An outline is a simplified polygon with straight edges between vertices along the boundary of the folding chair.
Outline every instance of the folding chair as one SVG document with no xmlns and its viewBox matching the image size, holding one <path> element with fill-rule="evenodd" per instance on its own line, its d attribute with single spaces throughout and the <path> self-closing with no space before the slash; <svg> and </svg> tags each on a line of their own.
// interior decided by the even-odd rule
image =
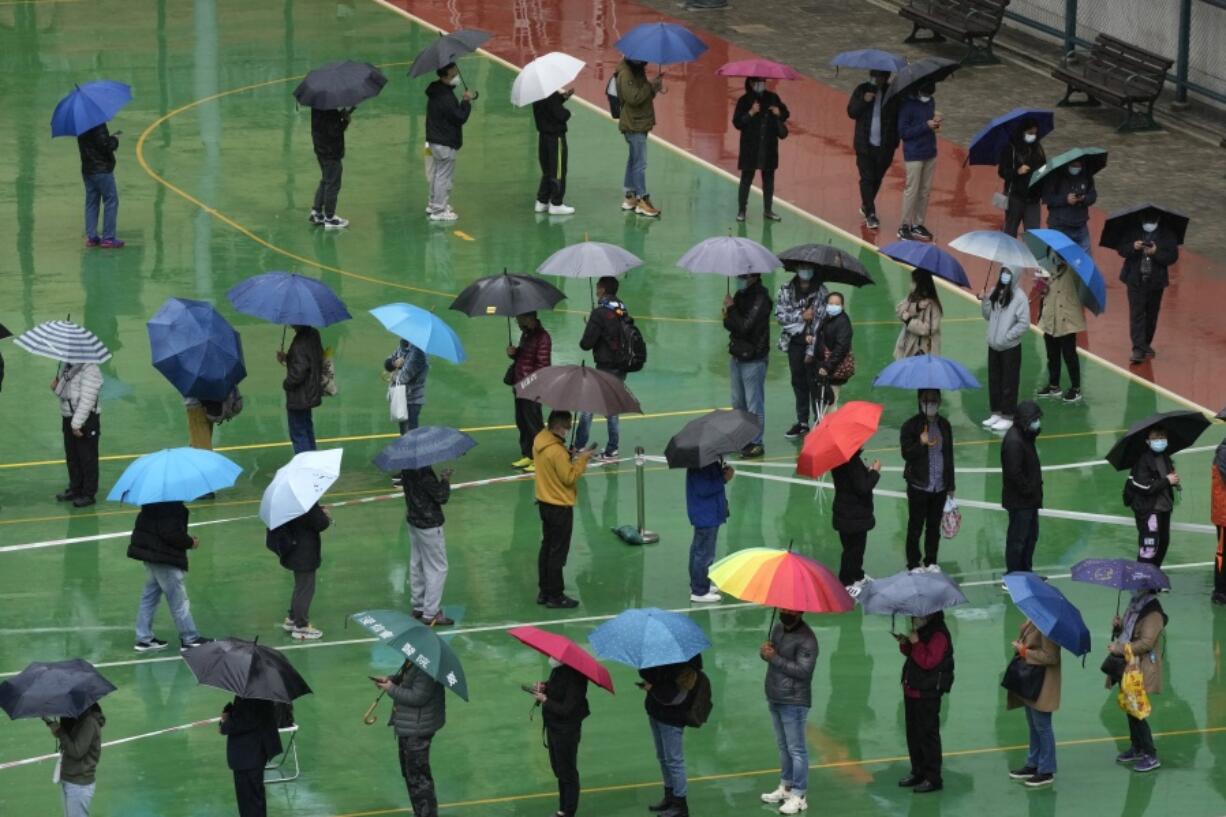
<svg viewBox="0 0 1226 817">
<path fill-rule="evenodd" d="M 290 782 L 297 779 L 300 775 L 300 767 L 296 739 L 299 727 L 296 723 L 278 729 L 279 734 L 283 737 L 289 735 L 283 751 L 278 757 L 271 759 L 265 768 L 265 783 L 269 784 Z M 292 767 L 292 773 L 288 773 L 288 767 Z"/>
</svg>

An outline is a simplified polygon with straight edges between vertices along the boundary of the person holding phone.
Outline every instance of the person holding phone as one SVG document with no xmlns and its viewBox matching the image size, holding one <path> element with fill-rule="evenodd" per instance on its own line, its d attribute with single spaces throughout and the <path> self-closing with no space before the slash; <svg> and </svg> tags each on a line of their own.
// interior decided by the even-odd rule
<svg viewBox="0 0 1226 817">
<path fill-rule="evenodd" d="M 580 793 L 580 778 L 577 764 L 582 721 L 591 715 L 587 697 L 588 679 L 583 674 L 550 656 L 548 660 L 551 670 L 548 680 L 524 687 L 535 699 L 541 708 L 546 742 L 551 768 L 558 782 L 559 804 L 555 817 L 576 817 Z"/>
<path fill-rule="evenodd" d="M 901 454 L 905 462 L 903 476 L 906 484 L 908 517 L 906 539 L 906 565 L 908 570 L 938 571 L 937 559 L 940 540 L 940 523 L 947 499 L 952 498 L 955 490 L 955 473 L 953 455 L 954 442 L 951 424 L 939 412 L 941 405 L 941 392 L 934 389 L 922 389 L 917 392 L 919 412 L 904 423 L 900 431 Z M 921 565 L 920 538 L 924 534 L 923 560 Z"/>
<path fill-rule="evenodd" d="M 1125 237 L 1117 251 L 1124 260 L 1119 278 L 1126 285 L 1129 307 L 1131 351 L 1130 363 L 1135 365 L 1155 356 L 1152 344 L 1156 330 L 1164 292 L 1169 285 L 1169 268 L 1179 260 L 1178 237 L 1163 225 L 1159 217 L 1151 212 L 1141 214 L 1141 219 Z"/>
<path fill-rule="evenodd" d="M 402 470 L 402 488 L 407 509 L 406 517 L 411 545 L 409 580 L 412 615 L 433 627 L 453 626 L 454 621 L 443 613 L 441 604 L 448 568 L 444 528 L 445 519 L 442 507 L 449 500 L 451 469 L 444 469 L 440 478 L 429 465 L 423 468 Z"/>
<path fill-rule="evenodd" d="M 1088 224 L 1089 218 L 1089 208 L 1098 200 L 1094 180 L 1082 161 L 1075 160 L 1067 165 L 1053 172 L 1043 180 L 1042 201 L 1048 208 L 1047 227 L 1061 232 L 1078 244 L 1088 255 L 1092 253 Z"/>
<path fill-rule="evenodd" d="M 226 736 L 227 763 L 232 772 L 239 817 L 266 817 L 267 813 L 264 774 L 265 767 L 270 759 L 282 753 L 283 749 L 278 730 L 273 702 L 236 696 L 232 702 L 225 705 L 220 716 L 219 733 Z"/>
<path fill-rule="evenodd" d="M 446 723 L 445 695 L 443 685 L 435 680 L 411 661 L 406 660 L 396 674 L 390 677 L 372 678 L 372 682 L 393 701 L 393 709 L 387 725 L 392 727 L 397 740 L 400 766 L 415 817 L 438 817 L 438 801 L 430 764 L 430 749 L 435 736 Z"/>
<path fill-rule="evenodd" d="M 571 609 L 578 606 L 578 602 L 564 593 L 563 571 L 570 549 L 578 480 L 585 471 L 595 451 L 595 446 L 583 450 L 573 457 L 565 442 L 572 426 L 571 412 L 555 410 L 548 416 L 547 425 L 535 438 L 533 448 L 535 496 L 542 524 L 542 539 L 538 557 L 538 603 L 553 609 Z"/>
</svg>

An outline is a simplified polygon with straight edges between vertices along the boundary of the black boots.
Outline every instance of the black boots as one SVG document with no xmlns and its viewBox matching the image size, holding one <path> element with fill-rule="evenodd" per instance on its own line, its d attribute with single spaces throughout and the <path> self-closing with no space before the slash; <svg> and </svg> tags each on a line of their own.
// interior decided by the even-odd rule
<svg viewBox="0 0 1226 817">
<path fill-rule="evenodd" d="M 673 797 L 671 806 L 661 813 L 660 817 L 689 817 L 688 805 L 686 797 Z"/>
<path fill-rule="evenodd" d="M 666 787 L 664 791 L 664 796 L 662 800 L 648 807 L 649 811 L 656 813 L 666 812 L 672 805 L 674 800 L 672 790 Z"/>
</svg>

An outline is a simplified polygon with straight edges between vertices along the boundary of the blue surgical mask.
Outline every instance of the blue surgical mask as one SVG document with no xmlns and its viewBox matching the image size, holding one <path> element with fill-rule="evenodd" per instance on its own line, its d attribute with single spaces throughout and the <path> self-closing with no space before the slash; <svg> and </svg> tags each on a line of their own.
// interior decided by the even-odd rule
<svg viewBox="0 0 1226 817">
<path fill-rule="evenodd" d="M 1029 428 L 1032 432 L 1039 433 L 1041 426 L 1041 420 L 1037 419 L 1030 422 Z"/>
<path fill-rule="evenodd" d="M 1141 224 L 1143 231 L 1149 233 L 1155 232 L 1159 224 L 1156 222 L 1147 222 Z"/>
<path fill-rule="evenodd" d="M 811 281 L 814 274 L 813 269 L 803 268 L 797 271 L 798 278 L 803 281 Z"/>
<path fill-rule="evenodd" d="M 1012 272 L 1008 271 L 1003 271 L 1000 276 L 1000 282 L 1003 284 L 1011 284 L 1013 277 Z"/>
<path fill-rule="evenodd" d="M 749 285 L 749 281 L 747 278 L 739 277 L 737 280 L 737 287 L 738 291 L 742 291 L 746 289 Z"/>
<path fill-rule="evenodd" d="M 1168 439 L 1152 439 L 1148 441 L 1149 448 L 1155 453 L 1161 453 L 1165 452 L 1168 446 Z"/>
<path fill-rule="evenodd" d="M 1082 171 L 1082 167 L 1069 167 L 1068 170 L 1069 175 L 1074 176 L 1079 175 Z"/>
<path fill-rule="evenodd" d="M 827 304 L 825 310 L 827 317 L 836 317 L 843 312 L 843 306 L 840 304 Z"/>
</svg>

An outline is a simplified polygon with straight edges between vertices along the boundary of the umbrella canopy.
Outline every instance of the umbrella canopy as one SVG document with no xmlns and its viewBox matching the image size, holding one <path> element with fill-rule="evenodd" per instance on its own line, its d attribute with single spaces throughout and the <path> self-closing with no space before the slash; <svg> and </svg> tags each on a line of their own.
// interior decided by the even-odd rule
<svg viewBox="0 0 1226 817">
<path fill-rule="evenodd" d="M 1091 636 L 1080 612 L 1057 588 L 1031 572 L 1014 572 L 1004 575 L 1004 583 L 1014 603 L 1035 625 L 1046 636 L 1060 646 L 1078 656 L 1086 655 L 1091 650 Z"/>
<path fill-rule="evenodd" d="M 1147 221 L 1158 221 L 1163 228 L 1172 232 L 1179 244 L 1183 245 L 1190 220 L 1189 216 L 1170 208 L 1162 207 L 1149 203 L 1142 203 L 1112 213 L 1105 221 L 1098 245 L 1117 249 L 1132 235 L 1141 230 L 1140 225 Z"/>
<path fill-rule="evenodd" d="M 449 325 L 431 311 L 406 303 L 391 303 L 368 310 L 386 329 L 426 353 L 457 363 L 463 362 L 467 357 L 459 337 Z"/>
<path fill-rule="evenodd" d="M 777 255 L 786 270 L 792 270 L 801 265 L 812 265 L 815 269 L 815 275 L 825 283 L 840 283 L 855 287 L 874 284 L 868 271 L 860 261 L 846 252 L 827 244 L 802 244 L 790 248 Z"/>
<path fill-rule="evenodd" d="M 0 340 L 2 340 L 12 336 L 12 334 L 10 330 L 2 324 L 0 324 Z"/>
<path fill-rule="evenodd" d="M 519 108 L 547 98 L 565 86 L 573 82 L 585 65 L 585 62 L 562 52 L 551 52 L 533 60 L 525 66 L 513 82 L 511 93 L 511 102 Z"/>
<path fill-rule="evenodd" d="M 787 65 L 761 58 L 753 58 L 744 60 L 727 63 L 716 70 L 716 75 L 728 77 L 750 77 L 766 79 L 793 80 L 800 79 L 801 75 L 794 69 Z"/>
<path fill-rule="evenodd" d="M 478 443 L 470 436 L 453 428 L 438 426 L 423 426 L 408 431 L 395 441 L 387 446 L 374 458 L 373 463 L 384 472 L 395 473 L 405 470 L 415 470 L 460 457 Z"/>
<path fill-rule="evenodd" d="M 990 121 L 972 138 L 968 148 L 966 164 L 973 165 L 997 165 L 1001 154 L 1008 145 L 1021 121 L 1025 119 L 1032 119 L 1038 124 L 1038 135 L 1040 140 L 1054 129 L 1054 114 L 1051 110 L 1019 107 Z"/>
<path fill-rule="evenodd" d="M 386 76 L 372 64 L 347 60 L 328 63 L 309 72 L 294 91 L 293 96 L 301 105 L 320 110 L 330 110 L 354 108 L 359 104 L 378 95 L 387 82 Z"/>
<path fill-rule="evenodd" d="M 962 266 L 953 256 L 931 243 L 912 240 L 899 240 L 881 248 L 879 252 L 895 260 L 926 271 L 935 276 L 946 280 L 958 286 L 969 287 L 970 282 Z"/>
<path fill-rule="evenodd" d="M 21 348 L 33 354 L 70 364 L 96 363 L 101 364 L 111 358 L 111 353 L 92 332 L 67 320 L 61 321 L 57 320 L 42 323 L 17 336 L 14 342 Z"/>
<path fill-rule="evenodd" d="M 209 642 L 185 651 L 182 656 L 200 684 L 227 691 L 244 698 L 289 703 L 313 691 L 284 655 L 277 650 L 257 643 L 236 638 L 227 638 Z"/>
<path fill-rule="evenodd" d="M 490 39 L 491 35 L 487 32 L 475 29 L 461 29 L 449 34 L 442 34 L 421 52 L 417 56 L 411 66 L 408 75 L 413 79 L 432 72 L 457 61 L 459 57 L 473 52 Z"/>
<path fill-rule="evenodd" d="M 926 616 L 953 606 L 967 603 L 967 599 L 956 582 L 943 572 L 919 572 L 903 571 L 896 574 L 867 582 L 857 598 L 865 613 L 916 616 Z"/>
<path fill-rule="evenodd" d="M 147 323 L 153 365 L 183 396 L 212 401 L 223 401 L 247 374 L 244 363 L 241 338 L 228 321 L 209 304 L 203 301 L 170 297 Z"/>
<path fill-rule="evenodd" d="M 904 58 L 887 51 L 876 49 L 859 49 L 839 53 L 831 60 L 830 65 L 834 67 L 843 67 L 855 69 L 885 71 L 893 73 L 899 71 L 906 66 L 907 62 Z"/>
<path fill-rule="evenodd" d="M 1100 148 L 1090 147 L 1086 148 L 1075 148 L 1058 155 L 1047 162 L 1032 173 L 1029 186 L 1033 187 L 1056 170 L 1065 166 L 1076 160 L 1080 160 L 1084 168 L 1083 173 L 1087 176 L 1092 176 L 1107 166 L 1108 158 L 1108 152 Z"/>
<path fill-rule="evenodd" d="M 339 477 L 343 449 L 338 448 L 321 451 L 304 451 L 294 456 L 289 463 L 279 469 L 262 496 L 259 513 L 261 519 L 269 529 L 274 529 L 308 512 Z"/>
<path fill-rule="evenodd" d="M 877 431 L 884 407 L 879 404 L 861 401 L 851 401 L 824 416 L 818 426 L 806 435 L 797 463 L 797 473 L 812 478 L 816 478 L 835 468 L 848 462 Z"/>
<path fill-rule="evenodd" d="M 696 244 L 676 262 L 676 266 L 694 273 L 718 275 L 732 277 L 753 273 L 766 274 L 783 266 L 782 261 L 763 245 L 751 239 L 741 237 L 724 236 L 709 238 Z"/>
<path fill-rule="evenodd" d="M 577 365 L 555 365 L 542 368 L 515 384 L 516 397 L 530 400 L 563 410 L 594 413 L 609 416 L 631 413 L 643 413 L 639 402 L 619 378 L 581 364 Z"/>
<path fill-rule="evenodd" d="M 611 693 L 615 692 L 609 671 L 589 653 L 573 641 L 561 635 L 530 626 L 524 626 L 508 629 L 508 634 L 528 646 L 547 656 L 552 658 L 575 670 Z"/>
<path fill-rule="evenodd" d="M 232 486 L 243 469 L 222 454 L 213 451 L 186 447 L 162 450 L 141 456 L 126 468 L 108 495 L 106 499 L 136 506 L 155 503 L 176 501 L 187 502 Z"/>
<path fill-rule="evenodd" d="M 952 248 L 1014 269 L 1027 268 L 1037 269 L 1040 265 L 1028 247 L 1020 240 L 1003 232 L 994 230 L 980 230 L 969 232 L 957 237 L 948 244 Z"/>
<path fill-rule="evenodd" d="M 131 87 L 125 83 L 108 80 L 99 80 L 75 86 L 73 91 L 58 102 L 51 117 L 52 137 L 67 136 L 78 136 L 101 124 L 108 122 L 132 99 Z"/>
<path fill-rule="evenodd" d="M 732 554 L 713 564 L 709 571 L 710 581 L 721 590 L 739 599 L 781 609 L 818 613 L 849 612 L 855 604 L 835 574 L 819 562 L 789 551 L 766 548 L 748 548 Z"/>
<path fill-rule="evenodd" d="M 463 290 L 449 307 L 471 317 L 486 316 L 512 317 L 532 311 L 549 310 L 566 297 L 565 293 L 545 280 L 526 275 L 510 273 L 504 270 L 501 274 L 479 278 Z"/>
<path fill-rule="evenodd" d="M 247 278 L 227 291 L 227 298 L 237 311 L 277 324 L 322 327 L 351 318 L 345 305 L 331 289 L 321 281 L 294 273 L 274 271 Z"/>
<path fill-rule="evenodd" d="M 1192 410 L 1178 410 L 1154 414 L 1133 424 L 1124 435 L 1113 446 L 1106 456 L 1106 460 L 1118 470 L 1130 470 L 1148 447 L 1147 438 L 1152 429 L 1160 427 L 1165 431 L 1168 443 L 1165 453 L 1170 456 L 1192 445 L 1211 423 L 1201 412 Z"/>
<path fill-rule="evenodd" d="M 617 277 L 630 269 L 640 266 L 644 263 L 640 258 L 618 246 L 604 242 L 584 241 L 555 251 L 536 270 L 537 274 L 571 278 L 584 278 Z"/>
<path fill-rule="evenodd" d="M 640 669 L 684 662 L 711 646 L 710 641 L 699 625 L 687 616 L 653 607 L 628 609 L 594 629 L 588 637 L 598 656 Z"/>
<path fill-rule="evenodd" d="M 1128 559 L 1085 559 L 1073 565 L 1071 572 L 1074 581 L 1098 585 L 1115 589 L 1132 591 L 1146 589 L 1151 590 L 1170 589 L 1170 580 L 1156 565 Z"/>
<path fill-rule="evenodd" d="M 460 660 L 450 645 L 440 637 L 433 628 L 396 610 L 374 609 L 353 614 L 351 618 L 381 640 L 383 644 L 403 655 L 406 662 L 411 663 L 430 677 L 465 700 L 469 700 L 466 676 Z"/>
<path fill-rule="evenodd" d="M 1076 274 L 1079 299 L 1082 305 L 1089 309 L 1096 315 L 1101 315 L 1106 308 L 1107 294 L 1105 280 L 1090 256 L 1074 241 L 1062 232 L 1052 229 L 1035 229 L 1025 231 L 1023 238 L 1028 247 L 1041 262 L 1044 256 L 1057 255 Z"/>
<path fill-rule="evenodd" d="M 899 69 L 883 100 L 883 105 L 896 96 L 906 93 L 926 82 L 941 82 L 961 67 L 959 63 L 948 59 L 933 57 L 925 57 L 907 64 Z"/>
<path fill-rule="evenodd" d="M 669 23 L 658 22 L 639 24 L 615 43 L 614 47 L 629 59 L 664 65 L 688 62 L 695 59 L 707 50 L 707 46 L 694 34 L 682 26 Z"/>
<path fill-rule="evenodd" d="M 951 359 L 935 355 L 922 354 L 895 361 L 882 370 L 873 381 L 873 385 L 913 390 L 926 389 L 953 390 L 980 388 L 980 383 L 963 365 Z"/>
<path fill-rule="evenodd" d="M 14 720 L 24 718 L 77 718 L 103 697 L 116 690 L 115 686 L 98 672 L 88 661 L 78 658 L 56 662 L 32 662 L 22 672 L 0 684 L 0 707 Z"/>
<path fill-rule="evenodd" d="M 670 439 L 665 450 L 665 458 L 670 468 L 701 468 L 718 461 L 725 455 L 740 451 L 761 433 L 761 424 L 757 416 L 742 410 L 716 410 L 692 420 Z"/>
</svg>

